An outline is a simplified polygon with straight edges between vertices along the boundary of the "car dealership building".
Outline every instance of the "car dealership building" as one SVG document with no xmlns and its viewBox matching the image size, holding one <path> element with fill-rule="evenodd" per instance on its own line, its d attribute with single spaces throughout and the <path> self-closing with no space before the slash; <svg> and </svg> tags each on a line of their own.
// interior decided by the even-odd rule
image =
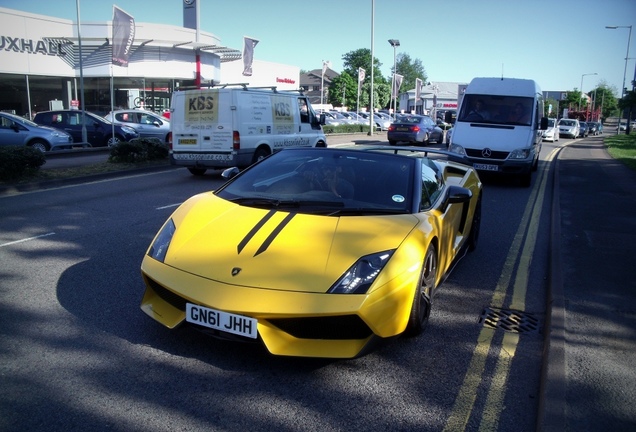
<svg viewBox="0 0 636 432">
<path fill-rule="evenodd" d="M 300 67 L 253 60 L 252 75 L 245 76 L 241 50 L 223 46 L 218 36 L 192 28 L 146 23 L 135 23 L 135 35 L 126 68 L 112 63 L 112 22 L 81 22 L 79 32 L 77 22 L 0 7 L 0 110 L 12 112 L 30 118 L 37 112 L 52 109 L 81 107 L 82 88 L 85 96 L 84 105 L 86 109 L 98 112 L 110 112 L 112 94 L 113 106 L 126 108 L 141 107 L 158 111 L 169 108 L 170 96 L 173 91 L 192 85 L 199 79 L 202 86 L 223 83 L 244 83 L 254 86 L 275 86 L 281 90 L 294 90 L 299 88 Z"/>
</svg>

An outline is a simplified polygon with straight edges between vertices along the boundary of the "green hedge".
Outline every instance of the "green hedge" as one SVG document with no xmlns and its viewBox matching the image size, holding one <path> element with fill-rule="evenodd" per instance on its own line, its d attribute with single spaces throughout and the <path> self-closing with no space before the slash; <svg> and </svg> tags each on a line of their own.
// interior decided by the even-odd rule
<svg viewBox="0 0 636 432">
<path fill-rule="evenodd" d="M 31 176 L 38 172 L 39 168 L 46 163 L 46 158 L 42 152 L 31 147 L 21 146 L 2 146 L 0 149 L 0 180 L 4 181 L 18 179 L 24 177 Z"/>
<path fill-rule="evenodd" d="M 111 148 L 108 161 L 114 163 L 133 163 L 164 159 L 168 157 L 169 153 L 168 146 L 156 138 L 137 138 L 127 142 L 121 142 Z"/>
<path fill-rule="evenodd" d="M 345 124 L 343 125 L 334 126 L 330 125 L 324 125 L 322 126 L 324 134 L 348 133 L 354 133 L 369 132 L 369 124 L 362 125 L 358 124 Z"/>
</svg>

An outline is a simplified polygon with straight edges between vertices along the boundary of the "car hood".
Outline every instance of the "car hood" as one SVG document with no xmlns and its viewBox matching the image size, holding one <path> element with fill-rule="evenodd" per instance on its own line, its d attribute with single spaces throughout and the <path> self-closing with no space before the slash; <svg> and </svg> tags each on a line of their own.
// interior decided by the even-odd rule
<svg viewBox="0 0 636 432">
<path fill-rule="evenodd" d="M 247 207 L 228 202 L 209 193 L 195 196 L 173 214 L 176 229 L 164 263 L 189 273 L 228 284 L 269 289 L 310 292 L 326 292 L 337 279 L 362 256 L 373 253 L 397 248 L 415 227 L 418 221 L 414 215 L 333 217 Z"/>
</svg>

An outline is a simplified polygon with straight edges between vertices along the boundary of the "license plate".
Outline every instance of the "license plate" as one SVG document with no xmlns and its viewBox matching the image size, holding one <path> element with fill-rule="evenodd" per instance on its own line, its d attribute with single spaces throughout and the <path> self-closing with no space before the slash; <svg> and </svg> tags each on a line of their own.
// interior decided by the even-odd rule
<svg viewBox="0 0 636 432">
<path fill-rule="evenodd" d="M 398 127 L 397 126 L 396 131 L 409 131 L 409 128 L 407 127 Z"/>
<path fill-rule="evenodd" d="M 195 139 L 179 139 L 178 144 L 183 145 L 195 145 L 197 144 L 197 140 Z"/>
<path fill-rule="evenodd" d="M 221 311 L 193 304 L 187 303 L 186 308 L 186 321 L 192 323 L 218 330 L 254 339 L 257 339 L 257 320 L 253 318 Z"/>
<path fill-rule="evenodd" d="M 476 170 L 489 171 L 498 171 L 498 167 L 497 165 L 487 164 L 479 164 L 477 163 L 473 165 Z"/>
</svg>

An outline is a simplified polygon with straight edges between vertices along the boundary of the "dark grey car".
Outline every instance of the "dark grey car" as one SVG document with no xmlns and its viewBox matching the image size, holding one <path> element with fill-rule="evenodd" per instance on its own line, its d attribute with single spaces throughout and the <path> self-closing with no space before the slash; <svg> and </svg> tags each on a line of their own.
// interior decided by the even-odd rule
<svg viewBox="0 0 636 432">
<path fill-rule="evenodd" d="M 0 145 L 5 146 L 13 145 L 18 146 L 30 146 L 44 152 L 45 151 L 63 149 L 72 147 L 73 141 L 72 137 L 68 133 L 50 127 L 42 126 L 22 117 L 8 113 L 0 112 Z"/>
<path fill-rule="evenodd" d="M 392 146 L 399 142 L 406 142 L 415 144 L 420 143 L 426 146 L 431 141 L 442 144 L 444 134 L 442 129 L 438 127 L 431 117 L 420 115 L 405 115 L 398 118 L 398 120 L 390 125 L 388 129 L 387 136 L 389 142 Z"/>
<path fill-rule="evenodd" d="M 37 124 L 49 126 L 67 132 L 72 136 L 75 143 L 82 143 L 83 125 L 86 127 L 87 140 L 90 145 L 94 147 L 107 146 L 112 146 L 122 141 L 129 141 L 140 136 L 136 130 L 127 126 L 115 125 L 103 118 L 89 112 L 84 112 L 83 116 L 81 110 L 58 110 L 37 113 L 34 119 Z"/>
</svg>

